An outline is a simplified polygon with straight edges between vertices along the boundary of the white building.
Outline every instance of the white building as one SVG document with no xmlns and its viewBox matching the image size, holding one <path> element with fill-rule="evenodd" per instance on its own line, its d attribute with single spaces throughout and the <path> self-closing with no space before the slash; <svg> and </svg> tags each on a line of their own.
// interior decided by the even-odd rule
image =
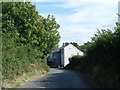
<svg viewBox="0 0 120 90">
<path fill-rule="evenodd" d="M 48 61 L 50 66 L 56 67 L 59 66 L 65 67 L 68 63 L 69 65 L 69 58 L 73 57 L 71 56 L 79 55 L 83 55 L 83 52 L 82 52 L 74 46 L 72 44 L 68 44 L 68 45 L 62 47 L 55 50 L 49 57 Z"/>
</svg>

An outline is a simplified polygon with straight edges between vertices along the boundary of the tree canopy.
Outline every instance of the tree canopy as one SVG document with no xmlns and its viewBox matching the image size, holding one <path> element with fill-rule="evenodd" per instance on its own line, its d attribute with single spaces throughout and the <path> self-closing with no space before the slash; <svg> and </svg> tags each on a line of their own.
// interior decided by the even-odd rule
<svg viewBox="0 0 120 90">
<path fill-rule="evenodd" d="M 58 44 L 60 40 L 60 36 L 58 30 L 60 26 L 56 21 L 54 16 L 52 15 L 48 15 L 47 18 L 42 17 L 38 12 L 35 8 L 35 5 L 33 5 L 29 2 L 2 2 L 2 37 L 3 35 L 2 41 L 3 45 L 2 43 L 3 61 L 3 74 L 4 78 L 13 78 L 14 76 L 22 74 L 23 72 L 27 72 L 31 71 L 29 65 L 29 64 L 34 63 L 40 63 L 44 62 L 44 60 L 52 51 L 58 47 Z"/>
</svg>

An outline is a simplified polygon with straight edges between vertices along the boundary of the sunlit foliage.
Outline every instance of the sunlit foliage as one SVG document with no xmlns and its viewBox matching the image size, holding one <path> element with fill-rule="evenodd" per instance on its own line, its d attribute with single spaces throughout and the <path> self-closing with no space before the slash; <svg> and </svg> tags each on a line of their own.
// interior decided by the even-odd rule
<svg viewBox="0 0 120 90">
<path fill-rule="evenodd" d="M 47 69 L 46 60 L 45 60 L 47 57 L 58 45 L 60 38 L 59 32 L 57 31 L 60 26 L 57 23 L 54 16 L 49 14 L 47 18 L 42 17 L 36 10 L 34 5 L 33 5 L 29 2 L 2 2 L 2 49 L 2 54 L 3 78 L 6 79 L 11 79 L 24 73 L 29 72 L 33 72 L 35 68 L 36 69 L 41 70 Z M 35 67 L 31 66 L 31 64 L 34 64 Z"/>
</svg>

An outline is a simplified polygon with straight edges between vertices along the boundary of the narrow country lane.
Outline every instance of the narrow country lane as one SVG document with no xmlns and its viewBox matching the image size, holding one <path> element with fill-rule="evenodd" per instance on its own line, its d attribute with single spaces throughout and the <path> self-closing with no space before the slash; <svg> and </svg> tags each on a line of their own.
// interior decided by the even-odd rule
<svg viewBox="0 0 120 90">
<path fill-rule="evenodd" d="M 86 81 L 85 83 L 85 78 L 83 78 L 83 76 L 79 73 L 75 71 L 69 70 L 59 69 L 55 68 L 51 68 L 49 74 L 45 76 L 41 77 L 43 78 L 38 78 L 38 79 L 28 83 L 20 88 L 91 88 L 91 87 Z"/>
</svg>

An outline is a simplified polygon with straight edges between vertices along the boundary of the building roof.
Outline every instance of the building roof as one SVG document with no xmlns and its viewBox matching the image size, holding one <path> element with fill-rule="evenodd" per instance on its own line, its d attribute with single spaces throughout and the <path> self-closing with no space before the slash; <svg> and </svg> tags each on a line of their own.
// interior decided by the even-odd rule
<svg viewBox="0 0 120 90">
<path fill-rule="evenodd" d="M 74 45 L 70 44 L 63 46 L 55 50 L 54 52 L 58 52 L 62 49 L 63 49 L 68 46 L 71 45 L 75 48 L 77 49 Z M 79 50 L 79 49 L 78 48 L 78 50 Z"/>
<path fill-rule="evenodd" d="M 67 46 L 69 45 L 70 44 L 63 46 L 55 50 L 54 52 L 58 52 L 62 49 L 63 49 Z"/>
</svg>

